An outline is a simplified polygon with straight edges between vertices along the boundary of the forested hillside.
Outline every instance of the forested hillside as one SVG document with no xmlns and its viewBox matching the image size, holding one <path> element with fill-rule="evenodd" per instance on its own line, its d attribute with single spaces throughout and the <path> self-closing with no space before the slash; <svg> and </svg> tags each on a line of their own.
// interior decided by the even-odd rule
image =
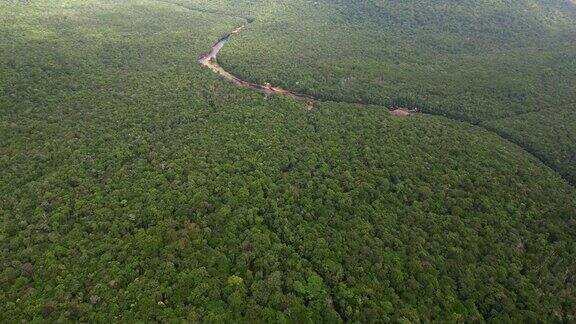
<svg viewBox="0 0 576 324">
<path fill-rule="evenodd" d="M 576 321 L 576 190 L 532 154 L 484 127 L 521 139 L 544 154 L 556 154 L 564 175 L 575 171 L 564 159 L 574 159 L 570 137 L 575 135 L 570 110 L 540 123 L 545 110 L 516 117 L 482 104 L 479 108 L 503 119 L 482 119 L 471 106 L 466 114 L 487 124 L 481 127 L 440 116 L 421 114 L 400 118 L 389 115 L 383 90 L 367 83 L 365 92 L 332 88 L 329 79 L 300 78 L 322 61 L 291 57 L 290 49 L 272 46 L 271 39 L 288 40 L 296 48 L 307 42 L 322 44 L 326 39 L 302 33 L 298 43 L 288 26 L 283 34 L 262 27 L 272 21 L 285 22 L 301 15 L 302 26 L 325 23 L 325 30 L 357 22 L 368 8 L 357 7 L 359 17 L 344 14 L 350 9 L 345 2 L 268 2 L 181 1 L 184 6 L 152 0 L 34 0 L 0 2 L 0 301 L 0 322 L 149 322 L 291 322 L 566 321 Z M 225 63 L 244 75 L 257 58 L 262 69 L 247 76 L 271 81 L 335 99 L 348 94 L 368 103 L 371 91 L 383 96 L 370 105 L 322 101 L 310 112 L 303 103 L 277 96 L 268 97 L 228 82 L 195 62 L 217 39 L 245 21 L 237 16 L 252 17 L 256 20 L 225 49 Z M 341 51 L 317 49 L 319 55 L 333 55 L 331 70 L 348 69 Z M 558 24 L 558 36 L 569 25 L 556 18 L 541 24 Z M 539 133 L 554 131 L 563 135 L 542 142 Z M 365 24 L 384 26 L 378 17 L 366 16 Z M 343 73 L 355 79 L 369 69 Z M 326 10 L 302 11 L 303 6 L 321 6 Z M 570 100 L 568 89 L 556 86 L 568 96 L 552 100 Z M 325 20 L 310 21 L 323 11 Z M 339 47 L 354 39 L 344 37 Z M 404 62 L 421 57 L 401 57 Z M 242 45 L 255 50 L 249 55 Z"/>
<path fill-rule="evenodd" d="M 221 61 L 224 66 L 250 80 L 275 84 L 329 100 L 370 103 L 388 106 L 396 104 L 418 107 L 428 113 L 444 115 L 459 120 L 489 125 L 495 120 L 508 119 L 507 125 L 523 123 L 522 114 L 532 113 L 532 125 L 538 129 L 528 140 L 518 128 L 503 130 L 489 126 L 532 152 L 576 185 L 576 174 L 571 166 L 576 165 L 576 137 L 567 138 L 561 152 L 549 139 L 557 137 L 554 129 L 571 128 L 576 105 L 576 5 L 567 0 L 477 1 L 310 1 L 296 0 L 289 4 L 273 1 L 274 5 L 263 4 L 259 7 L 250 1 L 251 14 L 260 17 L 249 29 L 223 50 Z M 228 0 L 211 2 L 227 8 Z M 298 12 L 285 8 L 299 7 Z M 542 128 L 540 124 L 554 126 Z"/>
</svg>

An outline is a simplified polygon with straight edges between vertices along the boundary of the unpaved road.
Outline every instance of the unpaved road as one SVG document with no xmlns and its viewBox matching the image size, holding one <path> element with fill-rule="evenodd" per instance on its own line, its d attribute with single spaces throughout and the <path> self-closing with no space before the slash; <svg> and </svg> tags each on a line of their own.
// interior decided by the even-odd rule
<svg viewBox="0 0 576 324">
<path fill-rule="evenodd" d="M 273 86 L 267 83 L 264 86 L 243 80 L 223 69 L 217 62 L 217 56 L 230 37 L 240 32 L 246 25 L 242 25 L 220 39 L 212 46 L 208 52 L 200 56 L 198 62 L 207 67 L 224 78 L 230 80 L 238 85 L 258 91 L 268 95 L 274 94 L 287 96 L 296 100 L 305 101 L 309 110 L 313 109 L 317 99 L 310 96 L 294 92 L 288 90 Z"/>
</svg>

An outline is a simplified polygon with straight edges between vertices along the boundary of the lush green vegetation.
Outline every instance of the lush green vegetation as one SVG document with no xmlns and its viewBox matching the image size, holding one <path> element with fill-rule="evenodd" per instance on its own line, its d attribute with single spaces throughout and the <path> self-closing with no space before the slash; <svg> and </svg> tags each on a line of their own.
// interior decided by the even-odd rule
<svg viewBox="0 0 576 324">
<path fill-rule="evenodd" d="M 548 111 L 530 113 L 509 118 L 495 120 L 486 122 L 485 126 L 490 129 L 493 129 L 507 138 L 519 143 L 530 152 L 544 160 L 548 164 L 565 176 L 567 180 L 576 185 L 576 150 L 574 146 L 576 142 L 576 111 L 561 110 L 552 112 Z"/>
<path fill-rule="evenodd" d="M 204 10 L 195 11 L 153 0 L 49 0 L 0 3 L 0 301 L 0 321 L 179 321 L 213 322 L 234 321 L 266 322 L 413 321 L 575 321 L 576 306 L 575 264 L 576 246 L 576 192 L 559 175 L 519 147 L 482 128 L 440 117 L 421 115 L 403 119 L 390 116 L 384 107 L 325 102 L 311 113 L 300 103 L 279 97 L 268 98 L 226 82 L 194 62 L 218 37 L 243 21 L 213 14 L 223 2 L 196 2 L 188 4 Z M 301 6 L 273 3 L 261 10 L 256 3 L 237 2 L 226 10 L 270 20 L 299 14 Z M 500 119 L 490 126 L 516 134 L 531 133 L 523 138 L 538 150 L 538 136 L 525 130 L 532 122 L 545 132 L 565 118 L 538 125 L 538 115 L 524 115 L 526 123 L 515 124 L 513 119 Z M 239 38 L 235 46 L 249 38 L 257 24 Z"/>
<path fill-rule="evenodd" d="M 573 116 L 576 106 L 576 5 L 566 0 L 478 1 L 312 1 L 290 1 L 290 7 L 300 10 L 289 10 L 274 1 L 259 2 L 261 9 L 251 1 L 253 14 L 259 18 L 249 31 L 238 36 L 222 53 L 222 65 L 248 79 L 275 84 L 329 100 L 370 103 L 384 105 L 399 104 L 419 107 L 429 113 L 445 115 L 455 119 L 478 123 L 534 112 L 539 112 L 536 124 L 550 124 L 552 132 L 532 133 L 530 144 L 525 141 L 521 131 L 512 133 L 516 128 L 501 132 L 528 149 L 535 145 L 539 150 L 531 150 L 575 185 L 576 174 L 571 166 L 576 165 L 576 140 L 566 141 L 564 148 L 571 154 L 559 154 L 556 145 L 550 145 L 549 137 L 555 138 L 554 128 L 571 128 L 576 120 L 556 117 L 550 115 Z M 215 1 L 226 8 L 228 0 Z M 521 123 L 522 117 L 514 123 Z"/>
</svg>

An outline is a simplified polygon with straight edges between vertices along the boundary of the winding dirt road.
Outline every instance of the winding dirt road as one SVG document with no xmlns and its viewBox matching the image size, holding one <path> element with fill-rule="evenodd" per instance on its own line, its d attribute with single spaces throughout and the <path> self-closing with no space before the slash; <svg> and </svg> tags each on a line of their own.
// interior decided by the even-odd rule
<svg viewBox="0 0 576 324">
<path fill-rule="evenodd" d="M 240 86 L 264 93 L 266 96 L 274 94 L 286 96 L 293 99 L 306 102 L 308 110 L 313 110 L 318 100 L 318 99 L 311 96 L 295 92 L 278 87 L 275 87 L 268 83 L 261 85 L 244 80 L 233 74 L 225 70 L 217 61 L 217 56 L 226 43 L 230 40 L 230 37 L 239 33 L 247 26 L 243 25 L 222 37 L 212 46 L 208 52 L 200 56 L 198 63 L 209 68 L 224 78 L 231 81 Z M 413 108 L 396 107 L 392 107 L 388 110 L 393 116 L 400 117 L 406 117 L 418 112 L 418 110 Z M 247 19 L 247 23 L 252 22 Z"/>
<path fill-rule="evenodd" d="M 212 46 L 208 52 L 200 56 L 198 60 L 199 63 L 209 68 L 216 73 L 240 86 L 252 89 L 263 93 L 267 95 L 275 94 L 287 96 L 300 101 L 305 101 L 309 110 L 313 110 L 318 100 L 317 98 L 283 89 L 278 87 L 274 87 L 269 84 L 261 85 L 243 80 L 222 68 L 217 61 L 217 56 L 230 37 L 242 31 L 246 25 L 253 22 L 254 18 L 230 14 L 204 10 L 196 8 L 192 8 L 179 4 L 164 0 L 155 0 L 157 1 L 179 6 L 189 10 L 214 13 L 243 19 L 247 22 L 221 38 Z M 519 147 L 524 150 L 526 154 L 531 155 L 540 161 L 544 165 L 554 171 L 568 183 L 574 186 L 574 184 L 569 181 L 564 177 L 554 168 L 548 164 L 546 160 L 540 155 L 532 152 L 522 145 L 495 131 L 479 124 L 472 124 L 473 126 L 482 128 L 487 131 L 495 134 L 503 140 Z M 393 116 L 402 117 L 406 117 L 418 112 L 418 109 L 399 107 L 389 107 L 388 110 Z M 470 123 L 465 121 L 443 115 L 443 117 L 451 119 L 455 121 Z M 576 0 L 568 0 L 574 2 Z"/>
<path fill-rule="evenodd" d="M 268 83 L 261 85 L 243 80 L 227 71 L 220 66 L 217 61 L 217 56 L 223 47 L 229 40 L 231 36 L 239 33 L 244 29 L 246 25 L 242 25 L 218 40 L 207 53 L 201 55 L 198 61 L 202 65 L 207 67 L 224 78 L 231 81 L 240 86 L 252 89 L 263 93 L 266 95 L 270 95 L 274 94 L 286 96 L 301 101 L 305 101 L 309 110 L 313 109 L 317 100 L 316 98 L 277 87 L 272 86 Z"/>
</svg>

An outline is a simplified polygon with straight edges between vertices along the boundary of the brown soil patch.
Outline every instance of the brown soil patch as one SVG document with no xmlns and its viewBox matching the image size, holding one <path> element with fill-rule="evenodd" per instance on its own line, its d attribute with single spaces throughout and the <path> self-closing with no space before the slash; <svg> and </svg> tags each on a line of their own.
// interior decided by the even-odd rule
<svg viewBox="0 0 576 324">
<path fill-rule="evenodd" d="M 393 116 L 402 117 L 407 117 L 413 114 L 418 112 L 418 110 L 417 109 L 409 108 L 396 107 L 392 107 L 389 111 Z"/>
</svg>

